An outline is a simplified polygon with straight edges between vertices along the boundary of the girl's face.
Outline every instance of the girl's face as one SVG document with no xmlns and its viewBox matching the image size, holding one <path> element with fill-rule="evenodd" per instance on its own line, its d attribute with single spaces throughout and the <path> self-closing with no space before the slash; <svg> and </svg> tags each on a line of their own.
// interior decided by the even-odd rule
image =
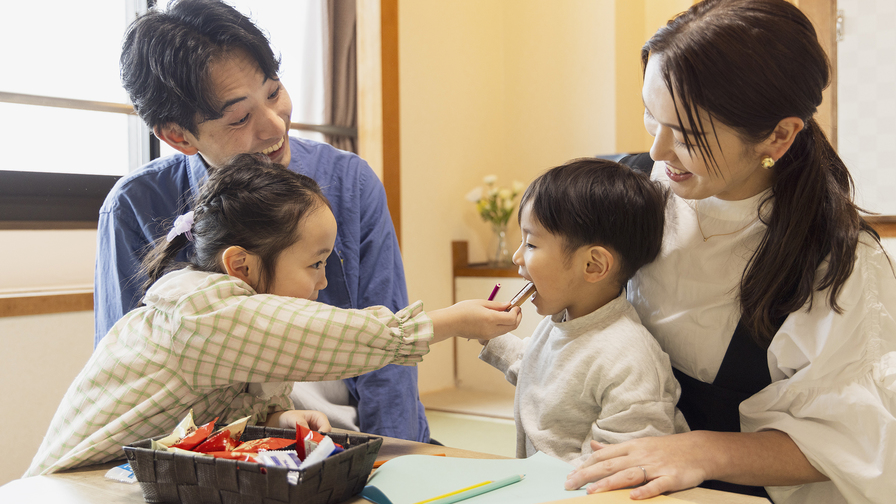
<svg viewBox="0 0 896 504">
<path fill-rule="evenodd" d="M 333 251 L 337 229 L 336 221 L 330 209 L 324 204 L 307 214 L 298 224 L 300 240 L 282 251 L 276 261 L 273 279 L 267 293 L 311 300 L 316 300 L 319 292 L 327 286 L 325 272 L 326 260 Z"/>
<path fill-rule="evenodd" d="M 661 71 L 662 55 L 650 56 L 645 72 L 642 98 L 645 106 L 644 123 L 647 130 L 655 139 L 649 153 L 655 161 L 663 163 L 673 191 L 679 196 L 686 199 L 702 199 L 712 196 L 725 200 L 742 200 L 760 193 L 772 185 L 772 172 L 760 166 L 761 156 L 752 145 L 746 144 L 733 129 L 715 120 L 713 129 L 710 125 L 709 115 L 700 109 L 701 120 L 707 130 L 704 135 L 717 164 L 717 169 L 694 148 L 689 152 L 679 125 L 676 110 L 680 113 L 689 137 L 694 138 L 695 133 L 687 122 L 686 113 L 674 100 L 663 79 Z"/>
<path fill-rule="evenodd" d="M 579 313 L 583 304 L 581 297 L 577 295 L 581 290 L 581 285 L 584 281 L 582 272 L 574 266 L 580 263 L 577 257 L 579 251 L 573 253 L 571 258 L 566 254 L 563 238 L 546 231 L 532 215 L 530 201 L 520 211 L 520 223 L 522 238 L 520 246 L 513 255 L 513 263 L 519 266 L 519 274 L 535 284 L 537 291 L 532 300 L 539 314 L 543 316 L 552 315 L 569 309 L 568 318 L 571 319 L 587 313 Z M 579 250 L 587 250 L 586 246 Z"/>
</svg>

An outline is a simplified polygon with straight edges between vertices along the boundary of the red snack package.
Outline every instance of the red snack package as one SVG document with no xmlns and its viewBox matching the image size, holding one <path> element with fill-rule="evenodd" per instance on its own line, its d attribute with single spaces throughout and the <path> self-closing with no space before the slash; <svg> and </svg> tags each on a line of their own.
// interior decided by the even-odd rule
<svg viewBox="0 0 896 504">
<path fill-rule="evenodd" d="M 178 448 L 186 450 L 192 450 L 206 440 L 214 428 L 215 423 L 218 419 L 217 416 L 214 420 L 199 427 L 194 431 L 175 444 L 170 447 L 174 448 Z"/>
<path fill-rule="evenodd" d="M 204 453 L 227 451 L 231 451 L 237 446 L 238 441 L 232 438 L 230 431 L 224 430 L 212 435 L 198 446 L 194 447 L 192 451 Z"/>
<path fill-rule="evenodd" d="M 233 449 L 234 452 L 251 453 L 256 453 L 265 450 L 277 450 L 282 449 L 294 443 L 294 440 L 281 438 L 269 438 L 264 438 L 247 441 L 240 444 Z"/>
<path fill-rule="evenodd" d="M 193 451 L 206 453 L 216 451 L 230 451 L 239 444 L 239 441 L 249 418 L 248 416 L 236 421 L 224 427 L 210 436 L 202 443 L 194 448 Z"/>
<path fill-rule="evenodd" d="M 325 436 L 317 432 L 311 430 L 296 423 L 296 451 L 299 459 L 304 461 L 308 454 L 310 454 L 318 445 Z M 342 449 L 341 445 L 334 443 L 337 448 Z"/>
</svg>

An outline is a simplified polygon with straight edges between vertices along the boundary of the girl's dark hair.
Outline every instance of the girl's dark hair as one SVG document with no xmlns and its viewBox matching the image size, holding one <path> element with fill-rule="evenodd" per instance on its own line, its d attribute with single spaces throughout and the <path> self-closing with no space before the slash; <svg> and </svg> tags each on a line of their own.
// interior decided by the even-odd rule
<svg viewBox="0 0 896 504">
<path fill-rule="evenodd" d="M 189 266 L 200 271 L 226 273 L 218 260 L 218 254 L 230 246 L 240 246 L 259 257 L 261 264 L 259 292 L 264 293 L 274 276 L 274 266 L 280 253 L 300 239 L 298 224 L 312 211 L 321 207 L 329 207 L 329 203 L 316 182 L 311 178 L 291 171 L 281 165 L 272 163 L 266 156 L 258 154 L 242 154 L 235 157 L 224 166 L 215 169 L 201 188 L 192 206 L 194 215 L 192 251 L 189 255 Z M 177 236 L 169 243 L 164 235 L 155 242 L 155 246 L 143 260 L 143 270 L 148 279 L 143 287 L 144 292 L 164 274 L 183 265 L 176 262 L 176 255 L 190 243 L 185 233 Z"/>
<path fill-rule="evenodd" d="M 661 72 L 667 88 L 683 112 L 694 135 L 685 135 L 685 144 L 699 152 L 716 174 L 720 173 L 707 141 L 713 137 L 702 133 L 715 130 L 715 120 L 734 129 L 747 144 L 754 144 L 769 137 L 783 118 L 798 117 L 806 123 L 787 152 L 772 168 L 774 178 L 771 194 L 759 207 L 772 206 L 765 222 L 767 231 L 742 276 L 740 288 L 742 319 L 762 347 L 768 346 L 782 320 L 808 303 L 812 307 L 813 291 L 831 288 L 828 303 L 839 314 L 838 294 L 852 271 L 859 233 L 870 230 L 853 201 L 854 186 L 850 174 L 813 117 L 830 78 L 829 64 L 810 21 L 798 8 L 783 0 L 704 0 L 663 26 L 641 49 L 642 66 L 645 71 L 649 57 L 661 55 Z M 818 267 L 827 256 L 829 264 L 822 278 L 816 278 Z M 703 110 L 709 115 L 709 125 L 702 121 L 697 111 Z M 686 133 L 685 118 L 678 116 L 679 127 Z"/>
<path fill-rule="evenodd" d="M 584 246 L 598 245 L 611 248 L 621 267 L 617 279 L 623 286 L 640 267 L 653 261 L 659 254 L 662 243 L 666 192 L 644 174 L 612 161 L 592 158 L 574 160 L 549 170 L 533 181 L 523 194 L 520 204 L 521 209 L 531 202 L 530 215 L 547 231 L 563 239 L 567 255 Z"/>
<path fill-rule="evenodd" d="M 181 0 L 171 2 L 167 10 L 152 10 L 132 23 L 125 34 L 120 61 L 121 81 L 133 104 L 135 110 L 151 128 L 168 124 L 175 124 L 198 136 L 197 121 L 213 120 L 221 117 L 223 105 L 211 89 L 210 66 L 241 51 L 255 61 L 266 78 L 277 80 L 280 61 L 274 54 L 266 37 L 248 18 L 229 5 L 217 0 Z"/>
</svg>

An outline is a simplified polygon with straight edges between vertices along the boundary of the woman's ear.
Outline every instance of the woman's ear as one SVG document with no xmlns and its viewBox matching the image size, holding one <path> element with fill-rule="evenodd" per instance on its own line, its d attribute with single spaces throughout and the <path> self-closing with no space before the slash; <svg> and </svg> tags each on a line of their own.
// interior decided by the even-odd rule
<svg viewBox="0 0 896 504">
<path fill-rule="evenodd" d="M 595 283 L 607 278 L 611 273 L 616 263 L 615 258 L 609 250 L 601 246 L 592 246 L 587 249 L 586 254 L 586 262 L 584 272 L 584 278 L 586 282 Z"/>
<path fill-rule="evenodd" d="M 192 140 L 192 135 L 185 131 L 180 126 L 170 123 L 163 126 L 157 126 L 152 129 L 155 136 L 178 151 L 187 155 L 192 155 L 197 153 L 198 149 Z"/>
<path fill-rule="evenodd" d="M 759 152 L 764 156 L 770 156 L 776 161 L 782 157 L 792 145 L 798 133 L 804 129 L 805 124 L 802 119 L 795 117 L 787 117 L 780 120 L 772 133 L 762 145 Z"/>
<path fill-rule="evenodd" d="M 257 256 L 238 246 L 230 246 L 222 253 L 220 262 L 227 274 L 240 279 L 249 284 L 253 289 L 258 290 L 260 277 L 260 263 Z"/>
</svg>

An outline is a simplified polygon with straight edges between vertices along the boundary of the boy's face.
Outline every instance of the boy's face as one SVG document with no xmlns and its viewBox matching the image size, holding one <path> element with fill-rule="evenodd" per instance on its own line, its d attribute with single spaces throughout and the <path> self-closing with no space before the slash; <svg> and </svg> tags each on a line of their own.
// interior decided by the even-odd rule
<svg viewBox="0 0 896 504">
<path fill-rule="evenodd" d="M 333 249 L 337 230 L 337 224 L 331 210 L 322 204 L 306 216 L 298 223 L 300 240 L 282 251 L 276 261 L 273 278 L 266 293 L 312 300 L 317 300 L 319 291 L 327 287 L 325 272 L 326 261 Z"/>
<path fill-rule="evenodd" d="M 539 314 L 545 316 L 556 314 L 564 310 L 569 310 L 569 320 L 591 312 L 585 311 L 582 293 L 584 283 L 583 270 L 577 266 L 583 261 L 578 256 L 589 248 L 583 247 L 569 256 L 564 248 L 564 240 L 559 236 L 549 233 L 532 216 L 530 202 L 520 209 L 521 244 L 513 256 L 513 263 L 519 266 L 519 274 L 536 285 L 537 291 L 532 300 Z"/>
<path fill-rule="evenodd" d="M 210 166 L 221 166 L 234 155 L 244 153 L 263 153 L 269 156 L 273 162 L 288 165 L 291 157 L 288 135 L 292 106 L 290 98 L 283 84 L 278 80 L 267 79 L 253 59 L 241 50 L 220 61 L 212 63 L 210 67 L 212 91 L 224 108 L 220 118 L 199 123 L 197 137 L 175 126 L 161 128 L 161 138 L 178 150 L 189 155 L 199 152 Z"/>
</svg>

